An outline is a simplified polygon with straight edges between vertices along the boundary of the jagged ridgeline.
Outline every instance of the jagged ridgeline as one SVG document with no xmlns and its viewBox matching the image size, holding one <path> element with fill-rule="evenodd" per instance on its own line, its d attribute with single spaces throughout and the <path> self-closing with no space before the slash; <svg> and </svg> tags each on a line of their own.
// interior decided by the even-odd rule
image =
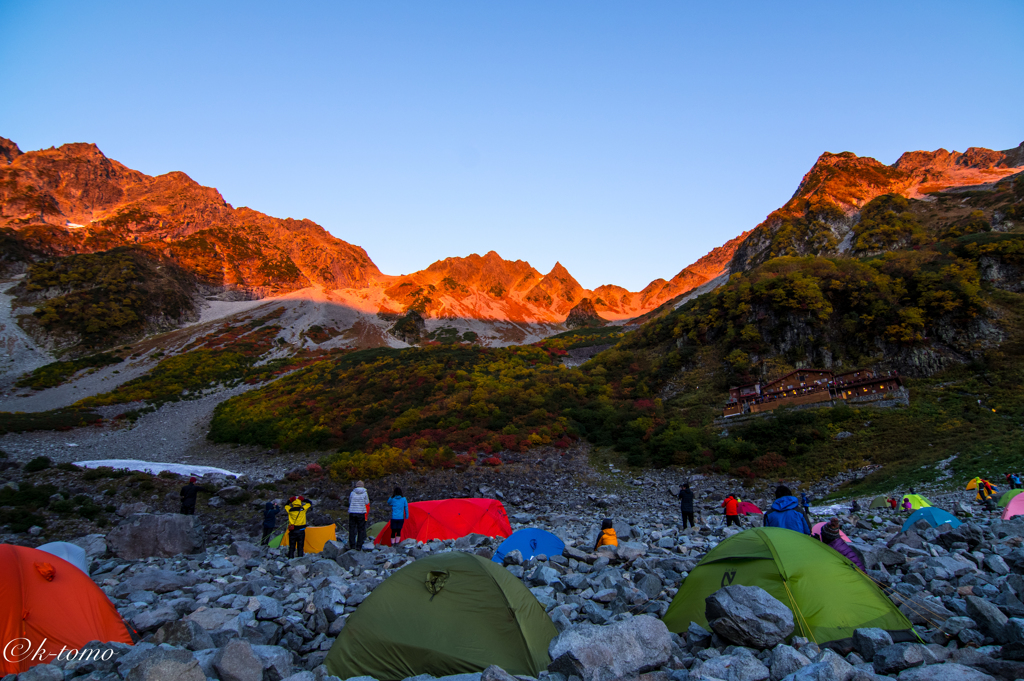
<svg viewBox="0 0 1024 681">
<path fill-rule="evenodd" d="M 745 476 L 822 475 L 870 462 L 912 466 L 933 452 L 962 448 L 964 467 L 1013 455 L 1024 407 L 1021 397 L 1021 282 L 1024 277 L 1024 236 L 1007 216 L 1018 215 L 1021 186 L 1008 179 L 992 190 L 958 198 L 940 220 L 934 204 L 885 194 L 866 204 L 860 235 L 884 252 L 861 257 L 779 257 L 732 276 L 726 285 L 655 318 L 576 370 L 563 367 L 560 356 L 573 347 L 597 343 L 590 328 L 519 348 L 435 348 L 359 352 L 322 362 L 258 390 L 229 400 L 218 408 L 211 429 L 212 439 L 298 449 L 338 449 L 326 462 L 357 475 L 374 460 L 373 473 L 420 465 L 455 465 L 454 459 L 437 456 L 438 448 L 486 455 L 546 444 L 565 446 L 578 438 L 615 449 L 637 465 L 683 464 Z M 780 414 L 725 431 L 715 424 L 730 385 L 774 377 L 797 366 L 897 369 L 913 395 L 910 408 L 890 411 L 846 407 Z"/>
</svg>

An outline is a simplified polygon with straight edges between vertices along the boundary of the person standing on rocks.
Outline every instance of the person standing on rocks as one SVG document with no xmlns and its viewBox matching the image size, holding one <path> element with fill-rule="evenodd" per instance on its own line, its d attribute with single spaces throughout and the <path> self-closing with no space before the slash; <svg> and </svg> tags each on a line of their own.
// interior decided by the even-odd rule
<svg viewBox="0 0 1024 681">
<path fill-rule="evenodd" d="M 694 513 L 694 496 L 689 483 L 684 483 L 679 491 L 678 498 L 680 499 L 683 530 L 686 531 L 688 522 L 690 528 L 695 528 Z"/>
<path fill-rule="evenodd" d="M 276 526 L 276 516 L 281 510 L 276 501 L 268 501 L 265 506 L 263 513 L 263 521 L 262 525 L 263 531 L 260 545 L 267 545 L 271 535 Z"/>
<path fill-rule="evenodd" d="M 289 525 L 288 559 L 293 558 L 297 554 L 300 559 L 304 556 L 305 531 L 307 526 L 307 512 L 311 507 L 311 503 L 301 495 L 292 497 L 283 509 L 288 513 Z"/>
<path fill-rule="evenodd" d="M 404 497 L 400 487 L 395 487 L 393 491 L 393 495 L 387 499 L 387 504 L 391 507 L 390 528 L 390 542 L 392 547 L 401 541 L 401 535 L 405 520 L 408 518 L 408 500 Z"/>
<path fill-rule="evenodd" d="M 362 480 L 358 480 L 350 495 L 349 502 L 349 549 L 361 550 L 366 540 L 366 524 L 370 508 L 370 501 Z"/>
<path fill-rule="evenodd" d="M 799 508 L 799 502 L 788 487 L 781 485 L 775 491 L 776 499 L 769 510 L 763 514 L 763 523 L 765 527 L 773 527 L 789 529 L 809 535 L 811 534 L 811 528 L 806 516 Z"/>
<path fill-rule="evenodd" d="M 727 527 L 734 524 L 739 526 L 738 503 L 736 496 L 729 494 L 720 506 L 725 508 L 726 525 Z"/>
<path fill-rule="evenodd" d="M 194 476 L 190 478 L 189 483 L 180 490 L 181 504 L 180 513 L 186 515 L 194 515 L 197 499 L 198 492 L 200 488 L 195 484 L 197 480 Z"/>
</svg>

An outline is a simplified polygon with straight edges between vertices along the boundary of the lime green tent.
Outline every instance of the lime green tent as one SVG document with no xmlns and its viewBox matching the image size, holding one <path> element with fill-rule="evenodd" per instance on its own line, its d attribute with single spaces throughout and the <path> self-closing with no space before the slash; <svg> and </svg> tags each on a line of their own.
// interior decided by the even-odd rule
<svg viewBox="0 0 1024 681">
<path fill-rule="evenodd" d="M 380 532 L 388 523 L 384 521 L 380 521 L 371 525 L 367 530 L 367 537 L 371 539 L 375 539 Z"/>
<path fill-rule="evenodd" d="M 759 586 L 793 611 L 796 624 L 794 635 L 805 636 L 819 644 L 852 636 L 855 629 L 876 627 L 892 631 L 910 630 L 912 625 L 875 583 L 839 552 L 807 535 L 787 529 L 770 527 L 748 529 L 726 539 L 707 554 L 682 583 L 663 620 L 671 632 L 683 633 L 693 621 L 707 629 L 705 598 L 727 585 Z"/>
<path fill-rule="evenodd" d="M 453 552 L 420 559 L 399 570 L 377 587 L 347 621 L 324 662 L 331 674 L 343 679 L 366 675 L 382 681 L 390 681 L 425 674 L 437 677 L 456 674 L 479 672 L 493 664 L 515 675 L 537 676 L 549 665 L 548 644 L 558 632 L 534 595 L 502 566 L 473 554 Z"/>
<path fill-rule="evenodd" d="M 918 510 L 918 509 L 932 506 L 928 500 L 921 495 L 913 494 L 909 494 L 901 497 L 900 500 L 900 508 L 902 508 L 903 499 L 909 499 L 913 510 Z"/>
<path fill-rule="evenodd" d="M 284 537 L 285 533 L 281 533 L 273 537 L 269 540 L 268 545 L 271 548 L 279 548 Z"/>
<path fill-rule="evenodd" d="M 1024 492 L 1024 489 L 1013 489 L 1004 493 L 1001 497 L 998 504 L 1001 507 L 1006 507 L 1014 497 L 1023 492 Z"/>
<path fill-rule="evenodd" d="M 890 508 L 890 505 L 886 497 L 881 495 L 875 497 L 870 504 L 869 508 Z"/>
</svg>

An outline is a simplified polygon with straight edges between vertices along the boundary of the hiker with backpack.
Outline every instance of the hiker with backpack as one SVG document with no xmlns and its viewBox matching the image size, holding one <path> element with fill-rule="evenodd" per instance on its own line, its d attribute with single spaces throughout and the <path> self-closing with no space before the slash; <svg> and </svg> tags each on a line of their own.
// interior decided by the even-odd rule
<svg viewBox="0 0 1024 681">
<path fill-rule="evenodd" d="M 680 504 L 683 528 L 684 532 L 687 528 L 687 522 L 690 528 L 695 528 L 694 513 L 694 496 L 689 483 L 684 483 L 679 492 L 678 497 L 680 500 Z"/>
<path fill-rule="evenodd" d="M 721 505 L 725 510 L 726 525 L 727 527 L 734 524 L 739 526 L 738 501 L 734 495 L 730 494 L 726 498 Z"/>
<path fill-rule="evenodd" d="M 408 518 L 408 501 L 403 495 L 401 488 L 396 486 L 393 491 L 393 495 L 387 499 L 387 504 L 391 507 L 390 528 L 390 542 L 392 547 L 401 541 L 401 535 L 405 520 Z"/>
<path fill-rule="evenodd" d="M 811 528 L 806 516 L 799 508 L 799 502 L 788 487 L 781 485 L 775 491 L 776 498 L 771 507 L 763 516 L 763 523 L 765 527 L 772 527 L 788 529 L 810 535 Z"/>
<path fill-rule="evenodd" d="M 863 570 L 867 569 L 860 557 L 847 543 L 843 535 L 838 517 L 832 517 L 829 522 L 825 523 L 822 527 L 818 537 L 821 542 L 829 546 L 841 554 Z"/>
<path fill-rule="evenodd" d="M 348 511 L 349 517 L 349 550 L 361 550 L 366 540 L 366 525 L 370 508 L 370 501 L 363 481 L 359 480 L 350 494 Z"/>
<path fill-rule="evenodd" d="M 307 526 L 307 512 L 311 507 L 311 503 L 300 495 L 292 497 L 284 508 L 288 515 L 289 522 L 288 533 L 288 559 L 294 558 L 297 552 L 299 559 L 304 556 L 305 531 Z"/>
</svg>

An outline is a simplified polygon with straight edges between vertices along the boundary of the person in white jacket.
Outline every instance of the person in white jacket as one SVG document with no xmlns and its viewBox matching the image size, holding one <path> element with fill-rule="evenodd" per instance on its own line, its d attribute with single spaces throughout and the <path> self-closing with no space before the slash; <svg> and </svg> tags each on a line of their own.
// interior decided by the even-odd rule
<svg viewBox="0 0 1024 681">
<path fill-rule="evenodd" d="M 349 549 L 361 550 L 366 540 L 366 524 L 370 508 L 370 501 L 363 481 L 359 480 L 350 494 L 349 501 Z"/>
</svg>

